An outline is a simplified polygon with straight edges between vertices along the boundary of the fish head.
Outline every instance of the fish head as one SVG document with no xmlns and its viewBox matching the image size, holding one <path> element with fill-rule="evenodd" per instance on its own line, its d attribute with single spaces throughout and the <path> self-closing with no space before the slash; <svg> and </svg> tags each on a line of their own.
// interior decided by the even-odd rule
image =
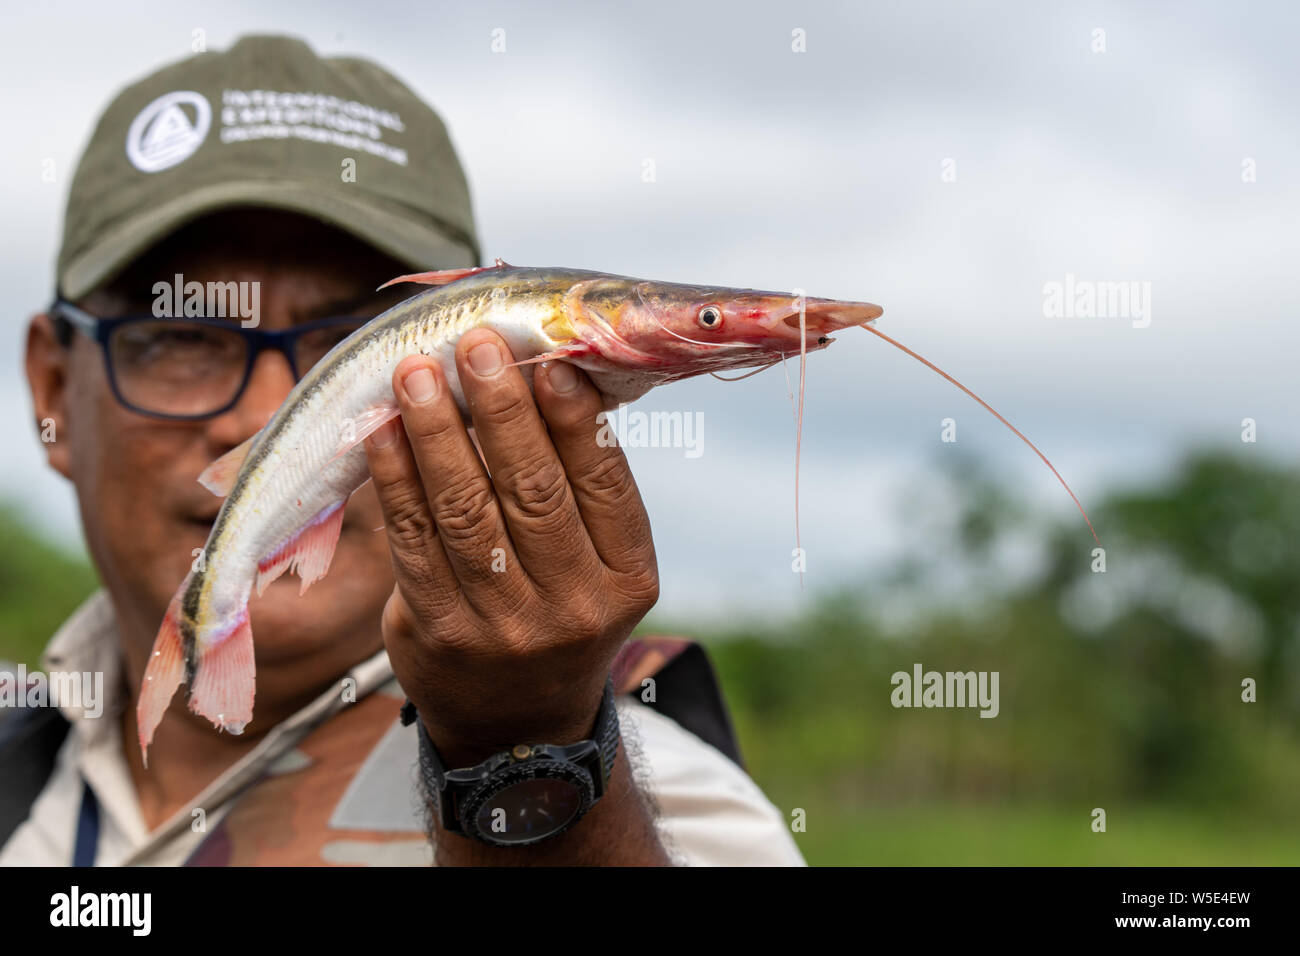
<svg viewBox="0 0 1300 956">
<path fill-rule="evenodd" d="M 883 313 L 883 308 L 873 304 L 746 289 L 673 284 L 629 279 L 616 289 L 604 282 L 582 297 L 580 307 L 588 316 L 595 315 L 614 334 L 622 362 L 682 373 L 679 377 L 710 371 L 765 366 L 788 356 L 827 347 L 832 332 L 872 321 Z"/>
</svg>

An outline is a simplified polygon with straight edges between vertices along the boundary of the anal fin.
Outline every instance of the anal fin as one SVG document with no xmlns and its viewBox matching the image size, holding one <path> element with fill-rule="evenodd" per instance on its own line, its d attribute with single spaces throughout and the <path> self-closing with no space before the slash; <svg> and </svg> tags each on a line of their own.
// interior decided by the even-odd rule
<svg viewBox="0 0 1300 956">
<path fill-rule="evenodd" d="M 305 592 L 312 583 L 325 575 L 332 560 L 341 529 L 346 499 L 325 508 L 299 530 L 297 534 L 270 555 L 259 562 L 256 583 L 256 592 L 260 597 L 267 586 L 288 570 L 296 571 L 301 581 L 300 594 Z"/>
</svg>

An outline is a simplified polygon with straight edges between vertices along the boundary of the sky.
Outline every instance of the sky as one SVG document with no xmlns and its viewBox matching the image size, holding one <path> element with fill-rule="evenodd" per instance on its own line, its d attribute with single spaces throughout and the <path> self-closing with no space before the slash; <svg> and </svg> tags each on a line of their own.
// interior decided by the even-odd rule
<svg viewBox="0 0 1300 956">
<path fill-rule="evenodd" d="M 55 539 L 81 547 L 72 492 L 44 466 L 21 366 L 25 322 L 50 299 L 68 179 L 98 113 L 122 86 L 189 53 L 197 29 L 214 50 L 245 33 L 292 32 L 323 54 L 365 55 L 399 75 L 443 115 L 469 177 L 483 254 L 526 265 L 560 265 L 676 281 L 772 289 L 875 302 L 886 310 L 877 326 L 960 378 L 1038 443 L 1086 504 L 1113 488 L 1166 475 L 1186 449 L 1210 445 L 1295 462 L 1300 441 L 1293 362 L 1300 349 L 1294 281 L 1300 223 L 1299 8 L 1292 3 L 538 3 L 140 3 L 122 7 L 54 2 L 8 9 L 0 49 L 0 102 L 7 129 L 0 174 L 6 229 L 0 235 L 0 291 L 7 310 L 0 336 L 0 433 L 8 452 L 0 493 Z M 663 583 L 659 615 L 672 620 L 788 611 L 887 570 L 927 524 L 915 515 L 950 506 L 937 471 L 954 454 L 973 459 L 1046 518 L 1069 518 L 1074 504 L 1029 449 L 957 389 L 875 337 L 854 330 L 808 360 L 799 511 L 808 572 L 802 587 L 790 564 L 795 534 L 795 431 L 786 380 L 778 368 L 736 384 L 700 379 L 653 391 L 632 410 L 682 412 L 703 422 L 699 448 L 628 449 L 653 524 Z M 1130 282 L 1144 308 L 1113 317 L 1053 313 L 1045 288 L 1074 283 Z M 1256 420 L 1256 442 L 1241 443 L 1242 419 Z M 943 442 L 943 420 L 954 420 L 956 442 Z M 1081 550 L 1092 543 L 1080 518 Z"/>
</svg>

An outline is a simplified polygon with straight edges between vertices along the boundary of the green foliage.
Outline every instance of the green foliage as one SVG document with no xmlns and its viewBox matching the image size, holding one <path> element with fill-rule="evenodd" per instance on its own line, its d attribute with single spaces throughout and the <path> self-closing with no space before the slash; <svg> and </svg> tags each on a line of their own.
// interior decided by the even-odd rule
<svg viewBox="0 0 1300 956">
<path fill-rule="evenodd" d="M 1057 527 L 1037 525 L 993 483 L 965 468 L 951 477 L 952 494 L 964 502 L 940 541 L 925 541 L 925 554 L 903 556 L 900 572 L 883 585 L 817 599 L 793 620 L 756 622 L 705 635 L 681 626 L 707 643 L 722 678 L 750 770 L 779 808 L 806 810 L 809 832 L 796 835 L 811 863 L 1300 863 L 1300 824 L 1294 811 L 1300 780 L 1296 644 L 1300 623 L 1300 474 L 1284 468 L 1208 452 L 1190 457 L 1167 486 L 1117 491 L 1093 515 L 1107 547 L 1107 572 L 1092 572 L 1093 543 L 1076 521 Z M 893 708 L 891 675 L 919 663 L 928 671 L 998 671 L 1001 714 L 982 720 L 976 710 Z M 1000 568 L 996 556 L 1001 535 L 1034 530 L 1045 555 L 1028 581 Z M 903 627 L 887 627 L 877 610 L 901 593 L 910 595 L 915 612 Z M 1105 835 L 1090 830 L 1096 806 L 1110 816 Z M 1242 702 L 1242 680 L 1258 681 L 1258 703 Z M 977 581 L 974 595 L 953 589 L 957 580 Z"/>
<path fill-rule="evenodd" d="M 43 648 L 58 627 L 97 586 L 96 575 L 87 562 L 64 552 L 48 543 L 25 524 L 13 508 L 0 506 L 0 658 L 36 666 Z"/>
</svg>

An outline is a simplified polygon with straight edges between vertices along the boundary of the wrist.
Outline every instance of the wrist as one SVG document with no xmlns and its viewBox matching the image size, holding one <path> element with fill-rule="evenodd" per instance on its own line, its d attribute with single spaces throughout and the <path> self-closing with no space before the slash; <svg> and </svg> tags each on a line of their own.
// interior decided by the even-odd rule
<svg viewBox="0 0 1300 956">
<path fill-rule="evenodd" d="M 435 703 L 412 699 L 424 728 L 448 766 L 452 768 L 473 766 L 492 756 L 517 746 L 542 744 L 569 745 L 589 738 L 599 712 L 604 688 L 603 681 L 588 691 L 553 696 L 549 701 L 510 707 L 510 713 L 503 713 L 501 706 L 489 699 L 472 714 L 451 713 L 451 708 L 440 708 Z"/>
<path fill-rule="evenodd" d="M 531 722 L 515 724 L 493 730 L 450 731 L 435 721 L 424 718 L 421 711 L 421 722 L 430 739 L 436 743 L 439 753 L 450 769 L 474 766 L 491 757 L 521 745 L 567 745 L 589 738 L 596 711 L 594 707 L 592 712 L 581 719 L 556 724 Z"/>
</svg>

